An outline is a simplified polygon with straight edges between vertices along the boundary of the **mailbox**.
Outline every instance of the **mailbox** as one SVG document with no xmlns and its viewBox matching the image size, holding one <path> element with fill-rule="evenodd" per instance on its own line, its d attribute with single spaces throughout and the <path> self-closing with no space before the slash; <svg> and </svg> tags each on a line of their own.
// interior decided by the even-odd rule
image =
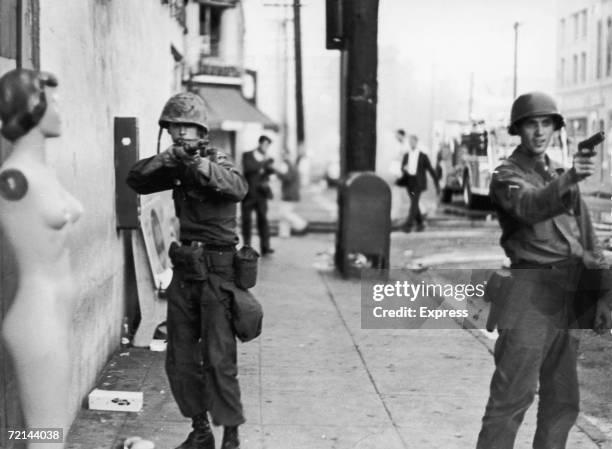
<svg viewBox="0 0 612 449">
<path fill-rule="evenodd" d="M 361 172 L 351 174 L 340 184 L 338 196 L 339 219 L 336 240 L 335 265 L 343 276 L 359 275 L 361 268 L 389 269 L 389 262 L 391 219 L 390 215 L 391 203 L 391 192 L 387 183 L 372 172 Z"/>
</svg>

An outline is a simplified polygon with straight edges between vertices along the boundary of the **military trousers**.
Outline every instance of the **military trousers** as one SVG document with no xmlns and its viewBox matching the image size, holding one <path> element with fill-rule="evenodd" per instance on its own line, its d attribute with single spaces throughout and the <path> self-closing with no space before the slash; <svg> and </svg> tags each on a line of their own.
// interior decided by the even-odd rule
<svg viewBox="0 0 612 449">
<path fill-rule="evenodd" d="M 539 384 L 539 395 L 536 432 L 533 442 L 533 449 L 565 449 L 568 434 L 576 420 L 579 410 L 579 387 L 577 375 L 577 359 L 578 339 L 569 328 L 580 268 L 571 267 L 567 270 L 542 270 L 526 272 L 517 279 L 511 290 L 499 324 L 499 333 L 494 352 L 495 368 L 490 387 L 490 393 L 476 449 L 513 449 L 517 432 L 527 410 L 534 400 Z"/>
<path fill-rule="evenodd" d="M 214 287 L 224 282 L 234 282 L 233 252 L 204 251 L 204 255 L 208 263 L 206 280 L 190 280 L 186 273 L 175 267 L 172 280 L 167 290 L 168 302 L 167 324 L 168 336 L 166 370 L 173 395 L 182 414 L 189 418 L 206 411 L 210 412 L 214 425 L 236 426 L 245 422 L 243 415 L 238 378 L 236 339 L 230 321 L 228 307 L 230 293 Z"/>
</svg>

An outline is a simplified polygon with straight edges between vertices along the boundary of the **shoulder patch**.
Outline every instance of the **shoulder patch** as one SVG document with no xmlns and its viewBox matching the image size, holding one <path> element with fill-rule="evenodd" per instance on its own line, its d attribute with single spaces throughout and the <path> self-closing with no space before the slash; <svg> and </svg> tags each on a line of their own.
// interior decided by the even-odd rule
<svg viewBox="0 0 612 449">
<path fill-rule="evenodd" d="M 26 177 L 20 170 L 14 169 L 8 169 L 0 172 L 0 196 L 9 201 L 16 201 L 22 199 L 28 191 L 28 183 Z"/>
</svg>

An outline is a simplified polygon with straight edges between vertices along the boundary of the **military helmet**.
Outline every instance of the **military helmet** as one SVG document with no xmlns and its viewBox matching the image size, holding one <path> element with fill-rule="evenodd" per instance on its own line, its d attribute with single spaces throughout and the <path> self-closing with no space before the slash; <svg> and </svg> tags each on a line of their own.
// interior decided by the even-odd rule
<svg viewBox="0 0 612 449">
<path fill-rule="evenodd" d="M 198 95 L 190 92 L 175 94 L 167 101 L 162 111 L 159 121 L 159 126 L 163 128 L 167 128 L 169 124 L 174 123 L 191 124 L 201 127 L 208 132 L 208 125 L 205 101 Z"/>
<path fill-rule="evenodd" d="M 3 75 L 0 79 L 0 119 L 2 123 L 1 133 L 6 139 L 13 141 L 26 134 L 40 122 L 46 110 L 47 103 L 44 91 L 45 86 L 56 87 L 58 84 L 57 79 L 53 74 L 27 69 L 14 69 Z"/>
<path fill-rule="evenodd" d="M 516 98 L 512 106 L 510 123 L 508 130 L 510 135 L 517 135 L 519 123 L 526 118 L 538 116 L 552 116 L 555 122 L 555 131 L 565 125 L 563 117 L 559 112 L 556 104 L 552 97 L 547 94 L 540 92 L 531 92 L 522 95 Z"/>
</svg>

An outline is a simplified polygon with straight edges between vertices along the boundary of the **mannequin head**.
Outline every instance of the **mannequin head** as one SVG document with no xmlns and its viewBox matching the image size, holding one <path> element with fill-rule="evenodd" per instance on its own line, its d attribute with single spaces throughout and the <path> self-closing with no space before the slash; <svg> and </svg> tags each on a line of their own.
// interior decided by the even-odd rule
<svg viewBox="0 0 612 449">
<path fill-rule="evenodd" d="M 25 69 L 14 69 L 3 75 L 0 79 L 0 119 L 2 123 L 1 134 L 10 141 L 15 141 L 40 124 L 41 133 L 47 137 L 55 137 L 60 135 L 60 120 L 55 97 L 55 88 L 58 84 L 56 77 L 49 73 Z"/>
</svg>

